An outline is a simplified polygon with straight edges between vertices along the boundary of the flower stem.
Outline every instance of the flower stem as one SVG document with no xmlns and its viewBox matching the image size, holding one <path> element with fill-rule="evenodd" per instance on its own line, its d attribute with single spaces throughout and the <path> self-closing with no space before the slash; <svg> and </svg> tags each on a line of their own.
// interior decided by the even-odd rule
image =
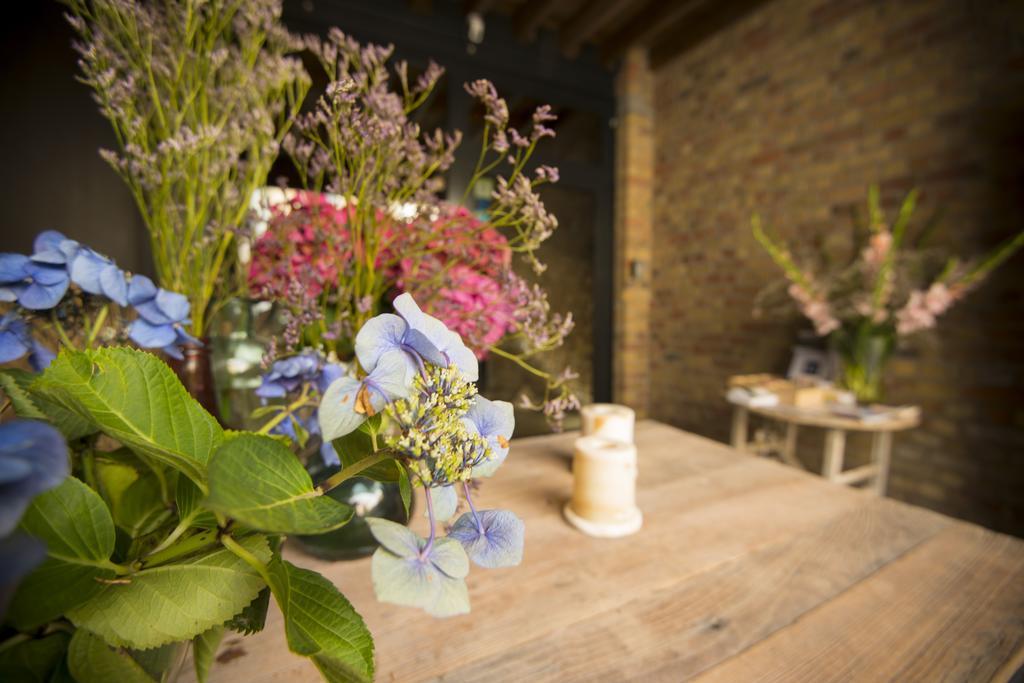
<svg viewBox="0 0 1024 683">
<path fill-rule="evenodd" d="M 67 348 L 72 349 L 76 348 L 74 344 L 65 331 L 57 316 L 56 309 L 51 309 L 51 321 L 61 341 Z"/>
<path fill-rule="evenodd" d="M 0 644 L 0 653 L 15 646 L 23 642 L 30 640 L 32 636 L 28 634 L 20 633 L 16 633 L 1 643 Z"/>
<path fill-rule="evenodd" d="M 278 425 L 308 403 L 305 388 L 301 396 L 290 404 L 262 426 L 257 432 L 259 434 L 267 434 Z"/>
<path fill-rule="evenodd" d="M 490 346 L 489 351 L 499 356 L 514 362 L 521 367 L 534 375 L 544 379 L 550 379 L 550 374 L 539 369 L 528 363 L 518 356 L 502 349 L 496 346 Z"/>
<path fill-rule="evenodd" d="M 268 585 L 271 583 L 270 576 L 266 565 L 248 551 L 229 535 L 223 535 L 220 540 L 225 547 L 256 570 Z"/>
<path fill-rule="evenodd" d="M 175 543 L 185 531 L 189 529 L 194 518 L 192 515 L 180 520 L 178 524 L 164 540 L 145 556 L 148 558 L 161 552 Z"/>
<path fill-rule="evenodd" d="M 485 532 L 482 523 L 472 500 L 469 484 L 468 482 L 463 482 L 464 493 L 465 497 L 475 521 L 479 532 L 482 536 Z"/>
<path fill-rule="evenodd" d="M 209 529 L 188 538 L 159 552 L 148 556 L 144 561 L 145 567 L 159 565 L 200 550 L 216 542 L 219 531 L 218 529 Z"/>
<path fill-rule="evenodd" d="M 98 314 L 92 326 L 86 341 L 86 348 L 91 348 L 108 315 L 109 309 L 109 305 L 104 305 Z"/>
<path fill-rule="evenodd" d="M 322 482 L 317 488 L 322 494 L 328 492 L 350 478 L 380 462 L 392 457 L 391 451 L 382 451 L 370 456 L 349 465 Z"/>
<path fill-rule="evenodd" d="M 430 530 L 427 542 L 421 550 L 419 554 L 420 559 L 424 560 L 428 557 L 435 539 L 436 529 L 436 525 L 432 497 L 429 488 L 424 487 L 425 499 L 428 515 Z"/>
</svg>

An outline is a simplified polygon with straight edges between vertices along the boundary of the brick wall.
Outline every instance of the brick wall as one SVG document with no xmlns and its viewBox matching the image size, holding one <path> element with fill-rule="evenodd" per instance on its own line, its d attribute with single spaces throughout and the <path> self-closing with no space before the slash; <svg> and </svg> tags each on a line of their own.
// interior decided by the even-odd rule
<svg viewBox="0 0 1024 683">
<path fill-rule="evenodd" d="M 615 340 L 613 390 L 617 402 L 632 406 L 641 417 L 647 415 L 650 393 L 650 336 L 652 234 L 653 224 L 652 198 L 654 161 L 653 150 L 653 76 L 649 69 L 645 51 L 632 48 L 625 56 L 617 80 L 615 260 Z"/>
<path fill-rule="evenodd" d="M 972 255 L 1024 226 L 1024 3 L 990 1 L 774 0 L 654 72 L 654 205 L 650 324 L 650 415 L 722 441 L 727 438 L 729 412 L 721 397 L 726 377 L 736 373 L 785 369 L 796 331 L 803 326 L 797 318 L 753 319 L 750 306 L 757 290 L 779 274 L 750 236 L 749 215 L 757 209 L 776 233 L 792 241 L 812 235 L 839 242 L 850 237 L 850 210 L 863 204 L 868 184 L 878 182 L 890 211 L 911 186 L 923 190 L 920 215 L 943 212 L 937 240 Z M 920 403 L 926 416 L 921 429 L 896 437 L 890 495 L 1017 534 L 1024 532 L 1024 254 L 1020 254 L 941 321 L 937 330 L 908 340 L 892 364 L 886 393 L 891 401 Z"/>
</svg>

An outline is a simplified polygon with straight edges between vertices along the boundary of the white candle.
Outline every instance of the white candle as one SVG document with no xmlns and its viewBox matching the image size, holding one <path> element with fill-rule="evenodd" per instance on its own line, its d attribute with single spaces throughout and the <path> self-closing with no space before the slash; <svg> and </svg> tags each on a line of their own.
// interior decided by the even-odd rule
<svg viewBox="0 0 1024 683">
<path fill-rule="evenodd" d="M 600 403 L 588 405 L 581 410 L 582 422 L 582 435 L 587 436 L 597 436 L 622 443 L 633 444 L 634 438 L 635 412 L 629 407 L 613 404 Z"/>
<path fill-rule="evenodd" d="M 563 510 L 568 521 L 588 535 L 603 537 L 614 537 L 627 535 L 636 532 L 642 524 L 642 516 L 635 502 L 637 467 L 637 455 L 635 445 L 595 436 L 580 437 L 575 443 L 573 463 L 573 478 L 574 484 L 572 497 Z"/>
</svg>

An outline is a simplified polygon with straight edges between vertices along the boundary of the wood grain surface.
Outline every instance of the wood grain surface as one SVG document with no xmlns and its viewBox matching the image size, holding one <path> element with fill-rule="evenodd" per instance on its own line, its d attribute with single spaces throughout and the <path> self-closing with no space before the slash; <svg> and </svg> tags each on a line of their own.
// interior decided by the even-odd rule
<svg viewBox="0 0 1024 683">
<path fill-rule="evenodd" d="M 587 681 L 970 681 L 1007 680 L 1024 661 L 1024 542 L 949 518 L 826 481 L 796 469 L 741 454 L 724 445 L 647 420 L 636 427 L 640 466 L 638 502 L 645 515 L 643 530 L 631 537 L 611 540 L 588 539 L 563 522 L 559 510 L 571 491 L 570 461 L 574 434 L 516 440 L 506 464 L 478 495 L 479 507 L 513 509 L 527 525 L 525 560 L 519 568 L 500 570 L 473 569 L 468 580 L 473 613 L 439 622 L 416 610 L 378 603 L 373 597 L 368 560 L 328 564 L 285 549 L 290 560 L 321 572 L 339 586 L 365 618 L 376 639 L 378 681 Z M 287 651 L 279 612 L 272 606 L 265 631 L 252 637 L 229 637 L 222 645 L 210 679 L 215 682 L 317 681 L 315 668 Z"/>
</svg>

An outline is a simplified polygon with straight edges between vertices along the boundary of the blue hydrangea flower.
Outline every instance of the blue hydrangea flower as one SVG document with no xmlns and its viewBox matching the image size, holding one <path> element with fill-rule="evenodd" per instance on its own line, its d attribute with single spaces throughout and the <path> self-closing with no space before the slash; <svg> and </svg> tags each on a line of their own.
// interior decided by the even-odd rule
<svg viewBox="0 0 1024 683">
<path fill-rule="evenodd" d="M 463 342 L 458 333 L 448 329 L 442 321 L 423 312 L 410 294 L 406 293 L 396 298 L 393 303 L 394 308 L 411 329 L 422 334 L 441 354 L 446 361 L 440 365 L 453 364 L 458 367 L 466 381 L 475 382 L 479 379 L 478 362 L 476 356 Z"/>
<path fill-rule="evenodd" d="M 108 258 L 103 256 L 56 231 L 48 230 L 39 234 L 35 240 L 31 257 L 14 254 L 0 254 L 0 301 L 16 301 L 25 308 L 33 310 L 45 310 L 55 307 L 63 297 L 72 282 L 88 293 L 105 296 L 122 306 L 127 306 L 127 285 L 125 273 Z"/>
<path fill-rule="evenodd" d="M 262 398 L 281 398 L 301 388 L 304 384 L 316 382 L 319 378 L 323 367 L 323 357 L 316 351 L 308 349 L 300 353 L 274 361 L 268 372 L 263 375 L 261 386 L 255 390 L 256 395 Z"/>
<path fill-rule="evenodd" d="M 57 305 L 66 292 L 70 282 L 67 264 L 77 251 L 79 245 L 55 231 L 44 231 L 38 235 L 34 243 L 32 256 L 28 257 L 18 254 L 0 254 L 0 301 L 16 301 L 25 308 L 36 310 L 46 310 Z"/>
<path fill-rule="evenodd" d="M 64 266 L 71 281 L 87 293 L 105 296 L 123 307 L 127 305 L 127 283 L 125 273 L 114 264 L 112 260 L 73 240 L 68 239 L 60 232 L 51 230 L 42 232 L 36 239 L 34 245 L 34 253 L 31 259 L 35 262 L 48 264 L 52 266 Z"/>
<path fill-rule="evenodd" d="M 411 378 L 407 369 L 407 355 L 400 351 L 393 351 L 381 357 L 366 377 L 360 379 L 350 376 L 344 376 L 334 381 L 324 393 L 318 411 L 318 417 L 322 438 L 328 442 L 346 435 L 358 428 L 366 419 L 381 411 L 387 403 L 395 399 L 406 397 L 411 393 Z"/>
<path fill-rule="evenodd" d="M 523 553 L 525 525 L 514 513 L 504 510 L 471 510 L 460 517 L 452 527 L 447 536 L 460 542 L 473 562 L 482 567 L 489 568 L 513 567 L 521 563 Z"/>
<path fill-rule="evenodd" d="M 19 359 L 31 350 L 30 336 L 27 324 L 12 311 L 0 318 L 0 363 L 6 363 Z"/>
<path fill-rule="evenodd" d="M 62 264 L 53 264 L 43 261 L 37 261 L 19 254 L 0 254 L 0 301 L 16 302 L 24 308 L 32 310 L 47 310 L 57 305 L 68 289 L 70 282 L 66 267 Z"/>
<path fill-rule="evenodd" d="M 129 326 L 129 338 L 143 348 L 161 348 L 167 355 L 179 359 L 183 357 L 177 346 L 185 344 L 201 345 L 200 341 L 187 333 L 183 326 L 189 323 L 190 305 L 186 297 L 180 294 L 157 288 L 149 278 L 141 275 L 134 275 L 127 285 L 126 297 L 127 303 L 134 307 L 139 317 Z"/>
<path fill-rule="evenodd" d="M 17 525 L 29 503 L 39 494 L 60 484 L 69 474 L 68 452 L 64 439 L 54 427 L 46 423 L 32 420 L 15 420 L 0 425 L 0 537 L 10 534 Z"/>
<path fill-rule="evenodd" d="M 463 343 L 460 336 L 446 327 L 440 320 L 422 312 L 410 294 L 404 293 L 392 302 L 397 314 L 382 314 L 370 320 L 360 329 L 355 341 L 355 351 L 361 365 L 367 372 L 371 372 L 385 355 L 395 351 L 402 352 L 410 374 L 420 369 L 423 361 L 444 367 L 453 363 L 460 369 L 466 380 L 472 382 L 478 380 L 478 366 L 476 357 Z"/>
<path fill-rule="evenodd" d="M 128 305 L 127 293 L 128 285 L 125 273 L 108 258 L 86 247 L 81 247 L 69 264 L 69 272 L 71 281 L 87 293 L 105 296 L 123 307 Z"/>
<path fill-rule="evenodd" d="M 13 312 L 9 312 L 0 319 L 0 363 L 12 362 L 29 353 L 29 361 L 34 370 L 39 371 L 44 370 L 55 357 L 53 352 L 33 338 L 26 322 Z"/>
<path fill-rule="evenodd" d="M 472 472 L 474 478 L 492 476 L 505 459 L 509 451 L 509 440 L 512 436 L 515 424 L 514 409 L 511 403 L 504 401 L 492 401 L 478 395 L 474 399 L 463 421 L 469 430 L 485 438 L 492 452 L 492 457 L 474 466 Z"/>
</svg>

